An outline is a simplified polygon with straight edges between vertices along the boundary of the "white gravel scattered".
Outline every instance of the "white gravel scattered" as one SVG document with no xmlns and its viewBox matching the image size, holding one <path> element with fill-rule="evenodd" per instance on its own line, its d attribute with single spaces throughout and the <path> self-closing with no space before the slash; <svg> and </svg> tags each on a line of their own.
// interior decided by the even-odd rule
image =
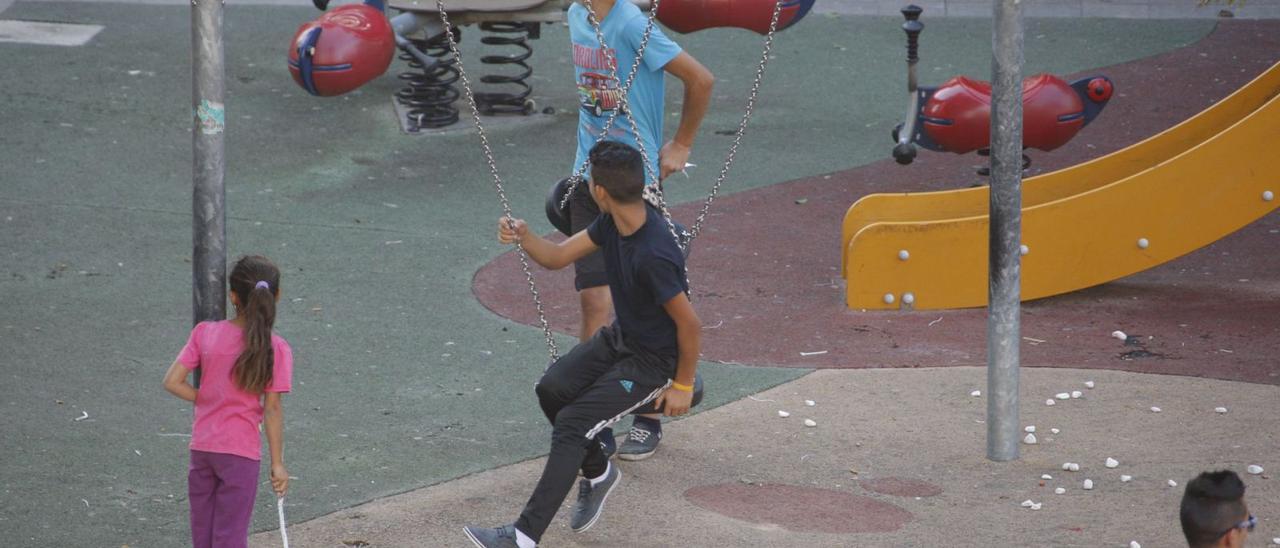
<svg viewBox="0 0 1280 548">
<path fill-rule="evenodd" d="M 1276 545 L 1280 545 L 1280 537 L 1276 537 L 1271 539 L 1271 542 Z"/>
<path fill-rule="evenodd" d="M 1224 414 L 1228 412 L 1228 409 L 1225 407 L 1215 407 L 1215 412 L 1220 414 Z"/>
<path fill-rule="evenodd" d="M 1080 391 L 1073 391 L 1070 396 L 1074 399 L 1078 399 L 1082 397 L 1083 393 Z"/>
<path fill-rule="evenodd" d="M 1059 400 L 1065 400 L 1070 399 L 1071 395 L 1072 394 L 1068 393 L 1064 392 L 1065 393 L 1059 393 L 1055 395 L 1055 398 Z"/>
<path fill-rule="evenodd" d="M 1130 542 L 1129 547 L 1130 548 L 1141 548 L 1141 544 L 1140 544 L 1135 540 Z"/>
<path fill-rule="evenodd" d="M 805 419 L 803 424 L 807 427 L 815 427 L 818 425 L 817 424 L 814 420 L 810 419 Z"/>
<path fill-rule="evenodd" d="M 1024 444 L 1032 445 L 1037 443 L 1037 437 L 1032 433 L 1028 433 L 1022 440 Z"/>
<path fill-rule="evenodd" d="M 1070 466 L 1069 470 L 1073 472 L 1078 472 L 1080 469 L 1080 465 L 1077 463 L 1071 463 Z"/>
<path fill-rule="evenodd" d="M 1061 431 L 1057 428 L 1051 428 L 1050 431 L 1053 434 L 1059 434 L 1060 432 Z"/>
<path fill-rule="evenodd" d="M 1087 388 L 1091 389 L 1095 387 L 1095 382 L 1091 380 L 1087 381 L 1085 381 L 1084 384 Z"/>
<path fill-rule="evenodd" d="M 1021 506 L 1025 508 L 1030 508 L 1036 504 L 1031 500 L 1029 499 L 1022 502 Z"/>
<path fill-rule="evenodd" d="M 1132 480 L 1132 476 L 1130 475 L 1121 475 L 1120 477 L 1120 481 L 1123 482 L 1128 482 Z"/>
<path fill-rule="evenodd" d="M 1059 488 L 1055 488 L 1054 493 L 1060 495 L 1065 494 L 1066 490 L 1066 489 L 1062 487 L 1057 487 Z"/>
<path fill-rule="evenodd" d="M 1113 458 L 1109 457 L 1105 461 L 1105 466 L 1108 468 L 1116 468 L 1119 464 L 1119 462 Z"/>
<path fill-rule="evenodd" d="M 1047 399 L 1049 400 L 1046 400 L 1046 406 L 1051 406 L 1055 405 L 1055 400 L 1051 399 Z"/>
<path fill-rule="evenodd" d="M 1035 503 L 1031 506 L 1031 510 L 1040 510 L 1042 507 L 1042 503 Z"/>
<path fill-rule="evenodd" d="M 1256 475 L 1262 474 L 1264 470 L 1262 466 L 1256 465 L 1250 465 L 1247 467 L 1247 471 L 1249 474 Z"/>
<path fill-rule="evenodd" d="M 981 395 L 981 391 L 979 390 L 975 390 L 970 393 L 970 396 L 975 397 L 980 397 Z"/>
<path fill-rule="evenodd" d="M 1037 429 L 1036 430 L 1036 426 L 1032 425 L 1031 425 L 1024 427 L 1024 431 L 1028 433 L 1035 433 Z"/>
<path fill-rule="evenodd" d="M 816 402 L 812 400 L 805 400 L 805 405 L 808 406 L 812 407 L 816 405 Z"/>
<path fill-rule="evenodd" d="M 1090 479 L 1085 479 L 1082 485 L 1084 490 L 1092 490 L 1094 486 L 1094 482 Z"/>
<path fill-rule="evenodd" d="M 792 415 L 788 412 L 783 410 L 779 410 L 777 415 L 781 418 L 786 418 Z"/>
<path fill-rule="evenodd" d="M 1161 408 L 1153 406 L 1153 407 L 1150 408 L 1151 412 L 1155 413 L 1159 413 L 1163 410 Z"/>
<path fill-rule="evenodd" d="M 1174 480 L 1170 479 L 1166 481 L 1169 487 L 1177 487 L 1178 483 Z"/>
<path fill-rule="evenodd" d="M 1127 340 L 1128 336 L 1122 331 L 1117 330 L 1112 332 L 1111 336 L 1119 340 L 1123 341 Z"/>
<path fill-rule="evenodd" d="M 1051 480 L 1053 479 L 1051 475 L 1047 474 L 1043 474 L 1041 477 L 1042 480 Z"/>
</svg>

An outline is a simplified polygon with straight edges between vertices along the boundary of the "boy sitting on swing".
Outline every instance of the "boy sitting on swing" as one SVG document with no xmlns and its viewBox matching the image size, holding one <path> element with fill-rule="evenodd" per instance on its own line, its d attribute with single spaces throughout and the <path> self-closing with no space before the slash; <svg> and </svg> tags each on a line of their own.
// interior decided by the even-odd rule
<svg viewBox="0 0 1280 548">
<path fill-rule="evenodd" d="M 624 143 L 603 140 L 590 150 L 591 173 L 586 185 L 602 214 L 589 226 L 558 245 L 530 232 L 524 220 L 499 219 L 498 239 L 505 244 L 519 242 L 534 261 L 551 270 L 561 269 L 598 250 L 602 256 L 617 319 L 552 364 L 534 387 L 541 407 L 553 427 L 551 449 L 541 479 L 516 523 L 496 528 L 464 527 L 465 534 L 481 548 L 535 548 L 581 469 L 578 498 L 571 511 L 571 529 L 584 532 L 598 520 L 608 495 L 619 483 L 621 474 L 594 439 L 600 431 L 635 410 L 652 402 L 669 416 L 684 415 L 690 408 L 700 346 L 700 322 L 688 298 L 684 259 L 661 214 L 642 199 L 645 179 L 642 157 L 637 150 Z"/>
</svg>

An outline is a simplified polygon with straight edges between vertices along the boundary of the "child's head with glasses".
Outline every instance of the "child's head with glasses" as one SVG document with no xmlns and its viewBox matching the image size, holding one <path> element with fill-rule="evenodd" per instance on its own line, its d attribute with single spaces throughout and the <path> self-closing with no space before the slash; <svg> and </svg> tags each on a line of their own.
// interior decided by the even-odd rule
<svg viewBox="0 0 1280 548">
<path fill-rule="evenodd" d="M 1248 535 L 1255 528 L 1257 520 L 1249 511 L 1244 500 L 1245 486 L 1237 474 L 1228 470 L 1203 473 L 1188 483 L 1181 502 L 1180 515 L 1182 529 L 1191 548 L 1202 548 L 1215 547 L 1234 548 L 1243 546 Z"/>
</svg>

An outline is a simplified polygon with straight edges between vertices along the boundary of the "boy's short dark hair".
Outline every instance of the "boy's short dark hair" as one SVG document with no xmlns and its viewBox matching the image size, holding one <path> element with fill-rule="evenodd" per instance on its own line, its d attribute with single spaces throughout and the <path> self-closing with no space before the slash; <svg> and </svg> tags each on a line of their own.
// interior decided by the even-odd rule
<svg viewBox="0 0 1280 548">
<path fill-rule="evenodd" d="M 1247 510 L 1243 500 L 1245 486 L 1237 474 L 1229 469 L 1215 472 L 1204 472 L 1187 484 L 1180 506 L 1180 518 L 1182 529 L 1190 547 L 1211 546 L 1238 523 Z"/>
<path fill-rule="evenodd" d="M 643 159 L 639 152 L 628 144 L 616 141 L 605 140 L 598 143 L 591 148 L 589 155 L 591 166 L 591 183 L 604 187 L 612 198 L 622 203 L 633 203 L 642 199 L 645 182 Z"/>
</svg>

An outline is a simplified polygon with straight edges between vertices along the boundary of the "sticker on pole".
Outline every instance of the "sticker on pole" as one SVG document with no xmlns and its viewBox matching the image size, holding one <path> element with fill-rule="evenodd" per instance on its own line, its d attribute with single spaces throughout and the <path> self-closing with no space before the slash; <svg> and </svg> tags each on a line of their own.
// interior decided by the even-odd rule
<svg viewBox="0 0 1280 548">
<path fill-rule="evenodd" d="M 224 104 L 219 102 L 212 102 L 208 100 L 202 100 L 200 105 L 196 109 L 196 116 L 200 123 L 201 133 L 208 135 L 214 135 L 223 133 L 225 126 L 225 111 Z"/>
</svg>

